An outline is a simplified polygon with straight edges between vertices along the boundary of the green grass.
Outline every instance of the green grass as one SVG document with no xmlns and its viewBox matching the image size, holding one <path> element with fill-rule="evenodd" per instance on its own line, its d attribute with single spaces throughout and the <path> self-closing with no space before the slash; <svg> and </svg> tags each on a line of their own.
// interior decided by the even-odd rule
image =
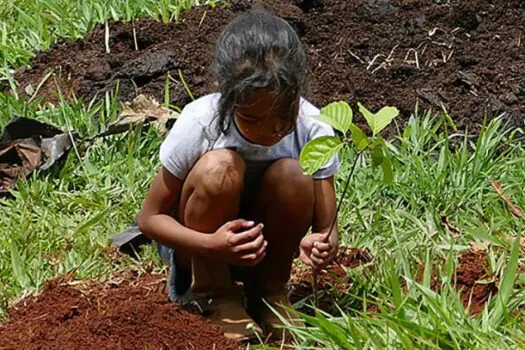
<svg viewBox="0 0 525 350">
<path fill-rule="evenodd" d="M 0 319 L 8 302 L 29 292 L 40 290 L 46 281 L 56 275 L 74 271 L 77 277 L 92 277 L 108 274 L 116 268 L 103 249 L 108 247 L 108 238 L 133 223 L 149 184 L 159 165 L 158 150 L 163 137 L 153 130 L 135 130 L 129 133 L 100 139 L 88 147 L 85 142 L 77 142 L 60 171 L 36 175 L 19 185 L 13 193 L 14 198 L 0 199 L 0 224 L 4 229 L 0 241 Z M 59 38 L 79 39 L 92 27 L 109 19 L 132 20 L 144 15 L 165 21 L 177 20 L 181 12 L 195 5 L 213 4 L 217 1 L 179 0 L 112 1 L 110 5 L 105 1 L 28 0 L 16 1 L 6 0 L 0 10 L 0 83 L 6 82 L 13 87 L 17 85 L 11 74 L 13 69 L 28 63 L 38 50 L 45 50 Z M 101 103 L 87 105 L 62 102 L 56 105 L 42 105 L 35 101 L 28 103 L 18 99 L 16 95 L 0 93 L 0 128 L 4 127 L 14 115 L 22 115 L 48 122 L 66 131 L 78 131 L 85 140 L 104 129 L 109 121 L 117 119 L 119 105 L 110 93 Z M 154 250 L 150 247 L 144 254 L 144 260 L 158 262 Z M 123 266 L 142 263 L 124 258 Z"/>
<path fill-rule="evenodd" d="M 525 303 L 524 294 L 521 290 L 523 277 L 517 271 L 523 260 L 520 251 L 520 233 L 525 232 L 524 221 L 513 216 L 490 185 L 490 180 L 499 180 L 514 203 L 525 208 L 525 196 L 521 188 L 525 171 L 525 148 L 512 140 L 499 120 L 494 120 L 485 127 L 477 139 L 437 132 L 443 121 L 428 116 L 421 118 L 412 118 L 404 135 L 390 143 L 395 156 L 396 183 L 389 187 L 380 183 L 381 173 L 362 166 L 358 170 L 350 189 L 340 221 L 345 230 L 342 240 L 349 246 L 369 249 L 374 257 L 373 267 L 351 271 L 353 282 L 351 294 L 338 300 L 341 311 L 338 315 L 319 315 L 315 318 L 304 317 L 314 328 L 295 330 L 298 340 L 298 349 L 311 347 L 352 349 L 369 348 L 446 348 L 454 349 L 487 348 L 522 348 L 525 344 L 525 335 L 520 307 Z M 470 249 L 472 243 L 491 242 L 487 252 L 490 269 L 496 274 L 499 293 L 480 315 L 473 317 L 463 305 L 456 290 L 452 287 L 453 269 L 461 253 Z M 451 236 L 440 224 L 440 216 L 447 216 L 463 233 L 458 237 Z M 437 268 L 442 289 L 438 294 L 430 289 L 430 273 L 433 265 Z M 340 185 L 351 165 L 352 155 L 350 151 L 342 160 L 346 162 L 339 179 Z M 380 312 L 366 312 L 370 305 L 379 305 Z M 423 281 L 417 279 L 420 266 L 425 266 Z M 402 290 L 403 285 L 410 286 L 407 294 Z M 435 266 L 433 261 L 445 261 Z"/>
<path fill-rule="evenodd" d="M 450 123 L 426 113 L 411 119 L 408 127 L 399 138 L 389 142 L 395 157 L 396 184 L 390 186 L 382 185 L 379 173 L 359 163 L 340 217 L 343 242 L 349 246 L 369 249 L 374 258 L 371 268 L 351 270 L 353 282 L 351 293 L 337 300 L 342 312 L 335 315 L 321 315 L 307 320 L 313 327 L 295 330 L 298 348 L 342 348 L 346 349 L 391 348 L 498 348 L 524 348 L 525 341 L 521 306 L 525 301 L 521 287 L 525 279 L 518 272 L 522 259 L 517 239 L 525 230 L 524 221 L 513 216 L 489 183 L 498 179 L 514 203 L 525 209 L 525 194 L 522 187 L 525 170 L 525 148 L 516 143 L 499 120 L 487 124 L 479 137 L 452 134 Z M 39 291 L 49 278 L 68 272 L 82 278 L 106 275 L 123 266 L 143 265 L 151 260 L 160 269 L 155 252 L 150 246 L 142 256 L 142 261 L 125 260 L 118 266 L 104 253 L 109 237 L 132 223 L 151 180 L 159 165 L 158 149 L 163 137 L 152 130 L 137 130 L 99 140 L 88 147 L 79 141 L 60 171 L 36 174 L 18 186 L 12 198 L 0 199 L 0 225 L 4 228 L 0 240 L 0 317 L 7 304 L 31 291 Z M 80 38 L 94 25 L 112 18 L 130 20 L 144 15 L 167 21 L 176 19 L 180 12 L 198 1 L 112 1 L 109 6 L 100 0 L 80 1 L 52 0 L 6 0 L 0 10 L 0 56 L 2 80 L 15 85 L 9 73 L 12 69 L 28 63 L 37 50 L 47 48 L 59 37 Z M 118 115 L 118 106 L 110 94 L 103 102 L 88 106 L 63 102 L 55 106 L 24 102 L 13 96 L 0 93 L 0 127 L 5 126 L 13 115 L 25 115 L 49 122 L 67 131 L 78 130 L 84 138 L 93 136 Z M 453 268 L 462 252 L 473 243 L 488 242 L 489 267 L 496 274 L 500 293 L 479 316 L 471 317 L 452 286 Z M 438 294 L 429 289 L 430 268 L 435 260 L 446 262 L 437 266 L 442 288 Z M 446 216 L 463 234 L 454 238 L 440 224 L 441 216 Z M 351 165 L 353 153 L 349 150 L 343 157 L 343 168 L 337 180 L 341 185 Z M 423 281 L 416 278 L 420 266 L 426 266 Z M 374 304 L 379 305 L 379 312 L 366 311 Z"/>
<path fill-rule="evenodd" d="M 4 0 L 0 9 L 0 61 L 5 66 L 15 67 L 28 63 L 37 50 L 45 50 L 59 38 L 77 39 L 83 37 L 95 24 L 104 23 L 107 19 L 130 21 L 139 17 L 148 16 L 166 22 L 177 20 L 181 12 L 195 5 L 209 4 L 213 5 L 218 0 L 118 0 L 112 1 L 90 0 Z"/>
</svg>

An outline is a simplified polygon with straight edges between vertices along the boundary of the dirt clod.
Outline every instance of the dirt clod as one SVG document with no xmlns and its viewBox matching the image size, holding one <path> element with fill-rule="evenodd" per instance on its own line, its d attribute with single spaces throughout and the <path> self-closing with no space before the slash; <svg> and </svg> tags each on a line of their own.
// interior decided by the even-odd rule
<svg viewBox="0 0 525 350">
<path fill-rule="evenodd" d="M 494 297 L 498 290 L 495 281 L 488 268 L 487 255 L 483 252 L 468 252 L 461 255 L 459 261 L 455 276 L 456 279 L 455 284 L 456 289 L 461 290 L 461 298 L 465 306 L 469 307 L 471 314 L 476 314 L 482 311 L 488 301 L 489 302 L 491 297 Z"/>
<path fill-rule="evenodd" d="M 482 311 L 486 304 L 497 294 L 498 290 L 494 274 L 490 270 L 488 264 L 486 251 L 482 250 L 475 251 L 473 250 L 461 254 L 454 272 L 451 283 L 460 294 L 461 299 L 465 307 L 468 308 L 469 312 L 474 315 Z M 435 261 L 433 266 L 431 280 L 431 289 L 438 292 L 441 290 L 441 281 L 438 275 L 437 266 L 444 265 L 444 261 Z M 418 282 L 423 279 L 424 266 L 421 264 L 418 276 Z"/>
</svg>

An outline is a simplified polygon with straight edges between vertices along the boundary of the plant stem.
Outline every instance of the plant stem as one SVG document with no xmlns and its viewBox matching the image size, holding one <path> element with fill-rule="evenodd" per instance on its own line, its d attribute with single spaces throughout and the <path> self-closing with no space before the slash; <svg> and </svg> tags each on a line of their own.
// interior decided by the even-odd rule
<svg viewBox="0 0 525 350">
<path fill-rule="evenodd" d="M 336 212 L 329 231 L 331 234 L 337 222 L 338 214 L 342 205 L 345 196 L 349 186 L 349 184 L 355 170 L 357 164 L 362 154 L 366 148 L 357 153 L 351 169 L 346 180 L 343 191 L 336 209 Z M 318 309 L 318 271 L 314 268 L 312 276 L 313 277 L 312 282 L 313 299 L 314 307 Z"/>
</svg>

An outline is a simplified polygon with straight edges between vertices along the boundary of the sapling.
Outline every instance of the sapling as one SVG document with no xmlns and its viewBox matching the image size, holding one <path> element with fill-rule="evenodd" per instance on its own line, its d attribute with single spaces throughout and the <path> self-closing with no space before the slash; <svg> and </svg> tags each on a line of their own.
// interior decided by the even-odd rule
<svg viewBox="0 0 525 350">
<path fill-rule="evenodd" d="M 344 101 L 332 103 L 321 109 L 320 114 L 316 118 L 330 125 L 341 133 L 341 138 L 337 136 L 323 136 L 308 142 L 302 150 L 300 156 L 300 163 L 307 175 L 312 175 L 337 154 L 345 147 L 352 147 L 356 152 L 351 169 L 346 179 L 344 186 L 329 232 L 333 230 L 351 179 L 356 167 L 364 152 L 370 152 L 372 167 L 376 168 L 381 167 L 383 172 L 383 181 L 388 184 L 392 183 L 394 178 L 391 157 L 385 142 L 380 134 L 393 120 L 400 113 L 396 107 L 384 107 L 376 113 L 369 112 L 362 104 L 358 103 L 359 112 L 363 115 L 373 135 L 369 136 L 353 122 L 353 112 L 350 106 Z M 314 307 L 318 307 L 317 294 L 317 270 L 314 269 L 312 283 Z"/>
</svg>

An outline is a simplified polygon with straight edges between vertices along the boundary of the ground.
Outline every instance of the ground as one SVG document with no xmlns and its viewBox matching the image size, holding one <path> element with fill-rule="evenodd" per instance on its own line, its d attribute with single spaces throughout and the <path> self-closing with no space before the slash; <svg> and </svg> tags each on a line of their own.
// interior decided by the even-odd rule
<svg viewBox="0 0 525 350">
<path fill-rule="evenodd" d="M 91 1 L 66 7 L 57 26 L 50 30 L 58 41 L 32 58 L 16 58 L 19 47 L 0 43 L 0 61 L 13 66 L 15 83 L 0 76 L 0 125 L 4 126 L 13 115 L 23 115 L 56 125 L 62 130 L 79 130 L 80 138 L 61 168 L 21 181 L 8 199 L 0 198 L 0 226 L 11 228 L 0 239 L 0 298 L 0 316 L 6 311 L 0 327 L 0 349 L 37 348 L 238 348 L 200 317 L 167 302 L 165 287 L 166 270 L 151 247 L 147 247 L 134 262 L 112 251 L 108 259 L 107 238 L 132 223 L 158 165 L 158 148 L 164 136 L 154 130 L 137 127 L 126 134 L 90 140 L 119 116 L 119 102 L 131 101 L 137 94 L 149 95 L 177 110 L 197 97 L 216 90 L 211 67 L 215 39 L 230 20 L 247 9 L 263 7 L 283 17 L 296 29 L 304 45 L 310 65 L 311 89 L 306 96 L 319 106 L 338 100 L 346 100 L 355 108 L 358 100 L 373 110 L 388 104 L 400 108 L 399 129 L 409 126 L 389 142 L 396 182 L 390 186 L 382 185 L 377 170 L 367 166 L 370 160 L 365 156 L 357 167 L 339 216 L 342 247 L 337 262 L 318 274 L 318 307 L 336 317 L 312 311 L 312 272 L 299 263 L 294 265 L 289 295 L 309 323 L 308 331 L 295 330 L 296 345 L 309 348 L 523 348 L 525 341 L 524 319 L 525 241 L 519 239 L 525 228 L 520 208 L 525 207 L 523 184 L 525 149 L 507 134 L 508 127 L 523 127 L 525 115 L 525 2 L 518 0 L 487 1 L 423 0 L 245 0 L 200 7 L 182 14 L 177 22 L 166 23 L 147 17 L 125 22 L 114 20 L 96 26 L 76 42 L 58 38 L 67 31 L 60 26 Z M 476 136 L 447 135 L 451 121 L 436 113 L 408 120 L 417 103 L 419 111 L 430 108 L 439 113 L 444 107 L 460 131 L 475 131 Z M 349 173 L 356 155 L 349 149 L 341 154 L 342 168 L 336 180 L 339 189 Z M 54 5 L 63 0 L 45 0 L 34 12 L 52 28 Z M 32 37 L 24 30 L 44 25 L 25 21 L 21 19 L 0 27 L 0 38 L 13 38 L 3 32 L 18 25 L 23 37 Z M 130 5 L 116 0 L 100 22 Z M 164 1 L 141 12 L 161 10 Z M 19 44 L 33 53 L 32 42 Z M 481 129 L 485 114 L 491 122 Z M 496 191 L 490 184 L 497 180 L 501 185 Z M 503 126 L 495 117 L 504 112 Z M 44 30 L 41 41 L 49 40 Z"/>
<path fill-rule="evenodd" d="M 70 349 L 74 348 L 93 349 L 97 348 L 126 349 L 188 349 L 189 347 L 197 349 L 237 349 L 239 344 L 223 337 L 220 329 L 209 325 L 201 317 L 182 310 L 176 305 L 167 302 L 164 275 L 125 273 L 104 282 L 72 281 L 63 277 L 48 283 L 43 294 L 35 298 L 26 299 L 12 308 L 9 323 L 0 326 L 0 339 L 2 339 L 2 349 L 20 348 L 29 349 L 54 348 Z"/>
<path fill-rule="evenodd" d="M 213 348 L 222 349 L 237 349 L 242 345 L 224 338 L 219 328 L 210 325 L 202 318 L 168 301 L 165 275 L 152 274 L 141 271 L 129 271 L 115 275 L 108 281 L 74 281 L 67 275 L 51 281 L 47 284 L 43 293 L 35 297 L 25 299 L 9 309 L 9 321 L 0 326 L 0 337 L 8 349 L 15 348 L 34 349 L 60 347 L 66 349 L 78 346 L 78 340 L 82 338 L 81 347 L 86 349 L 101 348 L 135 349 L 139 348 L 184 349 L 190 348 L 203 349 Z M 326 312 L 337 313 L 337 304 L 347 294 L 352 292 L 352 281 L 347 271 L 363 265 L 373 265 L 374 261 L 369 252 L 342 247 L 335 262 L 318 274 L 317 307 Z M 491 277 L 486 268 L 487 256 L 483 253 L 467 252 L 460 257 L 459 264 L 455 270 L 455 287 L 461 294 L 461 299 L 472 314 L 478 314 L 497 291 L 494 282 L 478 283 Z M 316 315 L 313 306 L 312 271 L 296 261 L 289 287 L 290 299 L 297 309 L 310 315 Z M 431 288 L 439 291 L 441 280 L 434 276 Z M 372 305 L 369 310 L 377 313 L 384 305 Z M 374 273 L 373 268 L 367 273 Z"/>
<path fill-rule="evenodd" d="M 216 90 L 211 70 L 215 39 L 230 20 L 247 9 L 263 7 L 285 18 L 297 31 L 304 45 L 311 68 L 311 90 L 308 96 L 320 107 L 334 100 L 347 100 L 355 107 L 358 100 L 373 110 L 388 105 L 398 106 L 406 120 L 414 111 L 414 105 L 418 102 L 420 110 L 431 108 L 439 111 L 444 107 L 460 129 L 478 130 L 485 116 L 492 118 L 503 113 L 512 127 L 523 126 L 525 118 L 525 62 L 521 59 L 525 53 L 525 6 L 522 0 L 507 0 L 495 2 L 484 0 L 464 2 L 365 0 L 335 0 L 295 2 L 291 0 L 237 1 L 213 9 L 201 8 L 184 15 L 180 23 L 163 24 L 147 18 L 133 23 L 109 22 L 109 53 L 105 45 L 105 26 L 99 25 L 84 39 L 73 42 L 62 41 L 53 46 L 50 51 L 39 54 L 26 69 L 19 70 L 16 75 L 22 96 L 27 91 L 34 92 L 37 86 L 45 81 L 38 94 L 49 100 L 56 100 L 58 87 L 63 95 L 80 97 L 86 101 L 104 97 L 105 91 L 114 91 L 118 81 L 122 100 L 130 100 L 138 93 L 152 94 L 160 101 L 164 101 L 166 82 L 169 78 L 169 99 L 171 104 L 182 107 L 191 100 L 191 95 L 198 97 Z M 52 79 L 45 79 L 49 71 L 55 74 Z"/>
</svg>

